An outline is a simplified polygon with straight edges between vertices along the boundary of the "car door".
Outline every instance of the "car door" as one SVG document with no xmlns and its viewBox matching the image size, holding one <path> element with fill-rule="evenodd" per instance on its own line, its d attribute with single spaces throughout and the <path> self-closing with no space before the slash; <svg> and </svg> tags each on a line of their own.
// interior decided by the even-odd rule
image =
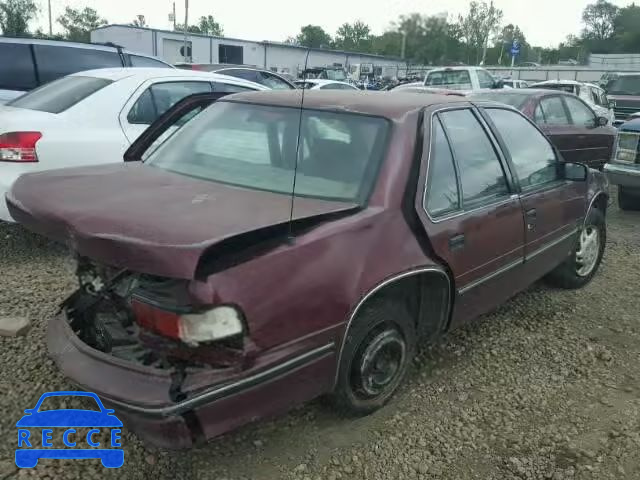
<svg viewBox="0 0 640 480">
<path fill-rule="evenodd" d="M 516 111 L 495 107 L 488 107 L 483 110 L 488 122 L 492 125 L 506 157 L 519 185 L 521 201 L 525 216 L 526 240 L 524 249 L 525 257 L 525 271 L 529 284 L 547 273 L 561 262 L 575 245 L 577 230 L 585 215 L 586 182 L 573 182 L 564 180 L 562 166 L 547 138 L 527 119 Z"/>
<path fill-rule="evenodd" d="M 581 159 L 580 152 L 576 147 L 576 128 L 572 125 L 568 112 L 560 94 L 551 94 L 541 98 L 535 110 L 534 118 L 539 127 L 549 138 L 553 144 L 559 151 L 564 160 L 570 162 L 579 162 Z"/>
<path fill-rule="evenodd" d="M 615 138 L 609 126 L 603 126 L 599 125 L 595 112 L 583 101 L 577 97 L 569 96 L 563 98 L 570 116 L 571 122 L 575 129 L 574 140 L 574 145 L 577 151 L 576 160 L 591 167 L 600 168 L 610 159 Z"/>
<path fill-rule="evenodd" d="M 476 72 L 478 80 L 478 88 L 481 90 L 488 90 L 493 89 L 495 84 L 495 80 L 493 76 L 488 72 L 484 70 L 477 70 Z M 515 84 L 514 87 L 515 89 Z"/>
<path fill-rule="evenodd" d="M 434 252 L 450 268 L 456 290 L 452 327 L 493 308 L 525 286 L 518 281 L 518 269 L 522 267 L 524 258 L 524 223 L 521 205 L 499 152 L 484 123 L 473 108 L 442 109 L 432 114 L 425 124 L 430 125 L 430 143 L 424 147 L 423 161 L 428 164 L 420 184 L 425 185 L 424 196 L 416 201 L 416 207 Z"/>
<path fill-rule="evenodd" d="M 211 83 L 205 80 L 200 81 L 188 80 L 165 81 L 159 80 L 145 82 L 127 103 L 121 112 L 120 121 L 122 128 L 129 142 L 135 141 L 148 127 L 152 123 L 161 115 L 179 101 L 191 94 L 211 92 L 212 88 Z"/>
</svg>

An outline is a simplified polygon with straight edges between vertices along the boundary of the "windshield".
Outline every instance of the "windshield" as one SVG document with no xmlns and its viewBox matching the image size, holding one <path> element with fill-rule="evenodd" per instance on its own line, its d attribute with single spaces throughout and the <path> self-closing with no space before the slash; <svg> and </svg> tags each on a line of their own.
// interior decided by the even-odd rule
<svg viewBox="0 0 640 480">
<path fill-rule="evenodd" d="M 509 105 L 519 109 L 524 105 L 529 97 L 529 95 L 525 93 L 489 92 L 478 92 L 470 95 L 469 98 L 476 100 L 494 101 Z"/>
<path fill-rule="evenodd" d="M 304 110 L 300 124 L 300 109 L 227 102 L 217 102 L 187 124 L 150 156 L 147 162 L 152 166 L 180 174 L 242 187 L 291 195 L 293 186 L 298 130 L 300 125 L 301 139 L 295 187 L 295 195 L 332 200 L 365 202 L 370 192 L 382 157 L 389 124 L 385 119 L 344 113 Z"/>
<path fill-rule="evenodd" d="M 101 78 L 78 76 L 75 75 L 62 78 L 47 84 L 32 91 L 8 103 L 7 105 L 18 108 L 22 108 L 57 114 L 65 111 L 109 84 L 114 83 L 110 80 Z"/>
<path fill-rule="evenodd" d="M 472 89 L 469 73 L 467 70 L 446 70 L 444 71 L 438 71 L 429 73 L 425 81 L 425 86 L 436 86 L 441 87 L 443 86 L 449 89 Z"/>
<path fill-rule="evenodd" d="M 621 76 L 610 81 L 607 87 L 607 93 L 615 95 L 640 95 L 640 75 L 631 75 L 627 76 Z"/>
</svg>

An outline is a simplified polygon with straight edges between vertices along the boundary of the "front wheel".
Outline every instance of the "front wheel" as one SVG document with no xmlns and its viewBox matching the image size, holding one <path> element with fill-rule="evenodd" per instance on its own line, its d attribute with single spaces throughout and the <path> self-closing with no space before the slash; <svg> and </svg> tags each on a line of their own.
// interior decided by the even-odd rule
<svg viewBox="0 0 640 480">
<path fill-rule="evenodd" d="M 346 337 L 340 361 L 337 386 L 332 395 L 333 402 L 340 410 L 357 415 L 367 415 L 382 407 L 393 395 L 403 380 L 415 352 L 416 342 L 416 331 L 414 322 L 403 303 L 389 298 L 382 298 L 372 301 L 356 316 L 346 333 Z"/>
<path fill-rule="evenodd" d="M 603 256 L 606 243 L 606 226 L 604 213 L 595 208 L 590 211 L 586 220 L 578 235 L 577 243 L 575 249 L 567 259 L 548 275 L 547 280 L 554 286 L 567 289 L 575 289 L 583 287 L 590 282 L 598 270 Z"/>
</svg>

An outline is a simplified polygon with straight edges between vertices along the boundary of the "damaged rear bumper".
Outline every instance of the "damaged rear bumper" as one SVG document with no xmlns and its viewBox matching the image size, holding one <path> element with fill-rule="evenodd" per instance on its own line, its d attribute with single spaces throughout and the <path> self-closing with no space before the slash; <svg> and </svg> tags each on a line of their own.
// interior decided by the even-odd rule
<svg viewBox="0 0 640 480">
<path fill-rule="evenodd" d="M 296 404 L 309 400 L 331 390 L 335 373 L 336 362 L 334 342 L 329 342 L 273 362 L 261 362 L 241 373 L 229 372 L 225 381 L 219 371 L 215 373 L 216 382 L 206 386 L 201 375 L 185 381 L 196 386 L 188 393 L 185 399 L 177 402 L 171 400 L 170 391 L 173 381 L 171 371 L 137 365 L 98 351 L 83 343 L 70 328 L 63 313 L 49 321 L 48 336 L 48 349 L 51 356 L 65 375 L 85 389 L 97 393 L 105 403 L 116 410 L 118 416 L 128 428 L 149 443 L 166 448 L 187 448 L 199 441 L 215 437 L 248 422 L 267 416 L 284 412 Z"/>
</svg>

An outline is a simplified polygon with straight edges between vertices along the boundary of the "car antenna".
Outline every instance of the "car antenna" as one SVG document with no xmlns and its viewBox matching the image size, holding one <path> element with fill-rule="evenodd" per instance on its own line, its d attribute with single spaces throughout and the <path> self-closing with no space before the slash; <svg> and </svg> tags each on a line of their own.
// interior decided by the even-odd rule
<svg viewBox="0 0 640 480">
<path fill-rule="evenodd" d="M 312 49 L 308 48 L 306 53 L 302 81 L 301 98 L 299 112 L 297 136 L 294 170 L 290 206 L 290 211 L 288 235 L 288 241 L 291 245 L 294 241 L 293 230 L 293 224 L 294 204 L 299 154 L 300 150 L 304 100 L 306 88 L 306 80 L 309 56 Z"/>
</svg>

